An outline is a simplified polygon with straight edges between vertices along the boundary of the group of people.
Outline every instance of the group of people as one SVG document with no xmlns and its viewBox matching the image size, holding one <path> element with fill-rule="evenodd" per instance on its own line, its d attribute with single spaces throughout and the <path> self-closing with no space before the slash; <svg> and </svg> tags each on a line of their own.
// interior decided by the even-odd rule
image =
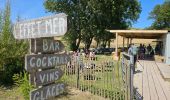
<svg viewBox="0 0 170 100">
<path fill-rule="evenodd" d="M 143 44 L 139 44 L 141 45 L 138 47 L 133 44 L 132 43 L 128 49 L 128 54 L 136 56 L 136 59 L 142 59 L 142 60 L 146 58 L 152 58 L 154 55 L 154 51 L 153 47 L 149 44 L 147 47 Z M 157 46 L 156 45 L 155 52 L 157 47 L 158 50 Z"/>
<path fill-rule="evenodd" d="M 82 49 L 82 52 L 79 48 L 78 50 L 73 52 L 73 54 L 76 58 L 78 55 L 78 59 L 81 54 L 84 58 L 86 58 L 90 60 L 95 60 L 96 56 L 95 58 L 95 52 L 93 51 L 91 51 L 87 49 Z"/>
<path fill-rule="evenodd" d="M 147 58 L 151 59 L 154 55 L 154 51 L 153 47 L 149 44 L 147 47 L 143 44 L 139 44 L 141 45 L 138 47 L 133 44 L 131 44 L 128 49 L 128 54 L 133 56 L 134 60 L 133 58 L 134 64 L 134 66 L 137 60 L 138 59 L 142 59 L 142 60 L 146 58 Z"/>
<path fill-rule="evenodd" d="M 154 54 L 154 50 L 152 46 L 149 44 L 147 47 L 143 44 L 144 45 L 140 44 L 139 49 L 138 55 L 139 53 L 138 59 L 142 59 L 142 60 L 146 58 L 153 58 Z"/>
</svg>

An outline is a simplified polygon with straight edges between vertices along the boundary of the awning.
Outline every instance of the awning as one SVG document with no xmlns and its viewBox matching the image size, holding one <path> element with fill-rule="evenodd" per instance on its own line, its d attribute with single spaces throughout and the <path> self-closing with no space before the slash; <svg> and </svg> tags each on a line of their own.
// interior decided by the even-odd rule
<svg viewBox="0 0 170 100">
<path fill-rule="evenodd" d="M 147 39 L 157 39 L 162 37 L 163 35 L 168 33 L 168 30 L 109 30 L 109 32 L 114 33 L 118 33 L 118 35 L 124 37 L 128 38 L 132 38 Z"/>
</svg>

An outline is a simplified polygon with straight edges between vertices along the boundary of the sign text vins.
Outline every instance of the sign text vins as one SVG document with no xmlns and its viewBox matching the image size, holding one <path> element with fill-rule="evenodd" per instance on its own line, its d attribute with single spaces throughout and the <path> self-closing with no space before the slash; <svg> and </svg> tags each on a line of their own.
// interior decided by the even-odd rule
<svg viewBox="0 0 170 100">
<path fill-rule="evenodd" d="M 61 69 L 57 68 L 56 69 L 41 71 L 37 72 L 35 76 L 35 82 L 36 86 L 39 86 L 48 84 L 60 79 L 62 77 L 63 73 Z"/>
</svg>

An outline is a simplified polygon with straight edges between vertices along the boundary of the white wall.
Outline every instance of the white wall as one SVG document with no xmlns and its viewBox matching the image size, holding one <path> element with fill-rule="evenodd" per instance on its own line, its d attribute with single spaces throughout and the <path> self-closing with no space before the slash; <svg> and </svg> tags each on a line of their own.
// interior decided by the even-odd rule
<svg viewBox="0 0 170 100">
<path fill-rule="evenodd" d="M 165 52 L 166 60 L 166 64 L 170 65 L 170 32 L 169 32 L 166 37 L 166 47 Z"/>
<path fill-rule="evenodd" d="M 166 56 L 166 47 L 167 49 L 166 45 L 167 35 L 166 33 L 161 39 L 162 42 L 163 40 L 163 46 L 162 55 L 165 56 Z"/>
</svg>

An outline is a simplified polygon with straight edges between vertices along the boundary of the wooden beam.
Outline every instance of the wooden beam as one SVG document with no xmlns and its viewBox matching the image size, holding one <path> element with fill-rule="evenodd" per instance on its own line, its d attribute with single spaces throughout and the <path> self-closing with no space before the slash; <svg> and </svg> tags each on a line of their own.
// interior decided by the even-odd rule
<svg viewBox="0 0 170 100">
<path fill-rule="evenodd" d="M 124 47 L 125 42 L 125 38 L 123 36 L 123 52 L 125 50 Z"/>
<path fill-rule="evenodd" d="M 116 56 L 118 56 L 118 33 L 116 33 Z"/>
<path fill-rule="evenodd" d="M 109 30 L 109 32 L 114 33 L 124 33 L 122 34 L 129 33 L 140 33 L 138 34 L 145 33 L 149 33 L 147 34 L 152 33 L 150 34 L 155 33 L 160 34 L 164 34 L 168 33 L 168 30 Z"/>
</svg>

